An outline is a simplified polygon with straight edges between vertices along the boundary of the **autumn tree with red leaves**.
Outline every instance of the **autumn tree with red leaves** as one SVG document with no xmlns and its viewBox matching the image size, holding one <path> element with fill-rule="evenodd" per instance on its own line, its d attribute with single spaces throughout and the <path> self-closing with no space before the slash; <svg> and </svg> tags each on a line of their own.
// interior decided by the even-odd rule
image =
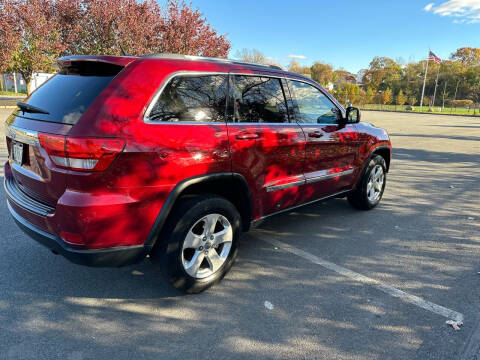
<svg viewBox="0 0 480 360">
<path fill-rule="evenodd" d="M 218 35 L 216 31 L 210 27 L 198 9 L 194 10 L 183 2 L 181 4 L 176 1 L 169 1 L 167 10 L 163 17 L 164 18 L 160 47 L 156 50 L 157 52 L 178 53 L 189 55 L 198 55 L 216 57 L 227 57 L 229 51 L 231 46 L 225 35 Z"/>
<path fill-rule="evenodd" d="M 226 57 L 230 48 L 230 44 L 225 35 L 218 35 L 198 10 L 178 0 L 169 0 L 165 9 L 161 8 L 155 0 L 147 0 L 140 2 L 133 0 L 0 0 L 0 71 L 20 72 L 28 85 L 34 72 L 52 71 L 55 59 L 63 55 L 82 54 L 122 55 L 122 48 L 127 54 L 134 55 L 162 52 L 219 57 Z"/>
<path fill-rule="evenodd" d="M 59 54 L 66 50 L 66 45 L 62 44 L 54 7 L 53 0 L 32 0 L 26 1 L 4 0 L 0 2 L 0 71 L 20 72 L 26 82 L 28 88 L 33 72 L 44 71 L 53 71 L 53 65 Z"/>
<path fill-rule="evenodd" d="M 63 43 L 67 45 L 68 54 L 85 55 L 83 54 L 122 55 L 121 47 L 127 53 L 133 55 L 140 55 L 151 52 L 160 47 L 162 39 L 162 32 L 164 20 L 160 8 L 155 0 L 146 0 L 140 3 L 135 0 L 57 0 L 57 16 Z"/>
</svg>

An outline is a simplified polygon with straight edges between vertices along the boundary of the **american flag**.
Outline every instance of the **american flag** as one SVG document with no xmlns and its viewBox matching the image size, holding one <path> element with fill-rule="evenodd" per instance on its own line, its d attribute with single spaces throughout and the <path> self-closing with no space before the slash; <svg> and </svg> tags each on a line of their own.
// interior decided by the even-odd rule
<svg viewBox="0 0 480 360">
<path fill-rule="evenodd" d="M 441 58 L 440 58 L 433 53 L 434 52 L 429 51 L 428 59 L 429 61 L 431 60 L 437 63 L 437 64 L 442 62 Z"/>
</svg>

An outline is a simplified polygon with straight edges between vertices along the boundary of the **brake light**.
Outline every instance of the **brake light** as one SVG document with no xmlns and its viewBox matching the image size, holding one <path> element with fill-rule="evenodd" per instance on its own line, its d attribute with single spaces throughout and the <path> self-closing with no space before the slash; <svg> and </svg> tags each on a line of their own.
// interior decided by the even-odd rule
<svg viewBox="0 0 480 360">
<path fill-rule="evenodd" d="M 39 140 L 41 145 L 49 155 L 52 161 L 58 166 L 64 168 L 80 171 L 101 171 L 107 169 L 110 164 L 123 149 L 125 142 L 124 140 L 115 138 L 79 138 L 40 133 Z"/>
</svg>

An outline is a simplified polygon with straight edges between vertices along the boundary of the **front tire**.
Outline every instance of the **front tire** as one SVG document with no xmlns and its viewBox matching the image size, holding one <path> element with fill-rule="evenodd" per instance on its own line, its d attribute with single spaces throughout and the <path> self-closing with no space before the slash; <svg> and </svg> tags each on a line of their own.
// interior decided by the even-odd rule
<svg viewBox="0 0 480 360">
<path fill-rule="evenodd" d="M 384 158 L 379 155 L 374 155 L 370 160 L 365 170 L 356 187 L 348 196 L 348 200 L 353 207 L 364 210 L 369 210 L 377 206 L 381 199 L 382 198 L 386 183 L 386 164 Z"/>
<path fill-rule="evenodd" d="M 234 205 L 224 198 L 214 195 L 201 195 L 181 199 L 179 204 L 174 209 L 161 236 L 162 245 L 155 248 L 151 258 L 160 268 L 165 278 L 176 288 L 187 293 L 200 293 L 221 280 L 230 269 L 236 257 L 241 220 L 238 212 Z"/>
</svg>

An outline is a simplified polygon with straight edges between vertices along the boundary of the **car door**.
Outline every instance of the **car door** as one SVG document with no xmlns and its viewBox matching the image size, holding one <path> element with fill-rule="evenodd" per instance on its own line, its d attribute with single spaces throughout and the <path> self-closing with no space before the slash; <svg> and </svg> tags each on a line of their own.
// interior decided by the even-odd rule
<svg viewBox="0 0 480 360">
<path fill-rule="evenodd" d="M 306 184 L 303 191 L 304 201 L 309 201 L 335 194 L 351 187 L 354 178 L 356 157 L 358 152 L 358 133 L 354 124 L 339 124 L 338 119 L 342 111 L 323 91 L 309 83 L 295 80 L 288 80 L 288 84 L 293 100 L 293 112 L 297 121 L 303 129 L 306 139 L 304 173 Z"/>
<path fill-rule="evenodd" d="M 305 182 L 303 174 L 303 166 L 305 139 L 302 129 L 295 121 L 289 121 L 288 108 L 284 94 L 285 81 L 277 75 L 255 74 L 244 75 L 231 73 L 230 99 L 228 129 L 232 166 L 232 171 L 242 174 L 245 178 L 250 188 L 254 205 L 254 218 L 258 218 L 264 215 L 296 205 L 301 201 L 301 187 Z"/>
</svg>

